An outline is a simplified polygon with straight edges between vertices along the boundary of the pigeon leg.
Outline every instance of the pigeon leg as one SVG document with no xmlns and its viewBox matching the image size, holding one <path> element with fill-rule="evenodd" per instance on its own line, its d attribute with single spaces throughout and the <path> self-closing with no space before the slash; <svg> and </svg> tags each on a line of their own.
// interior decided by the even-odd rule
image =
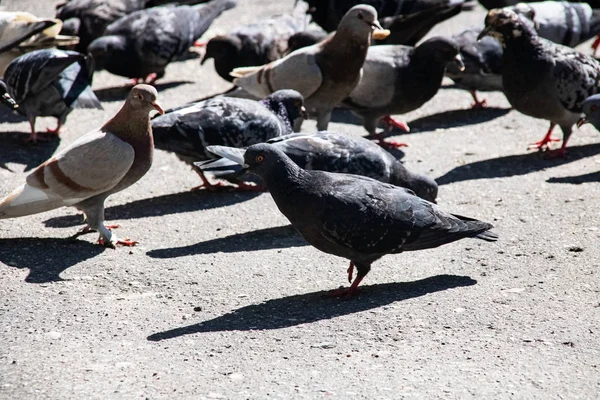
<svg viewBox="0 0 600 400">
<path fill-rule="evenodd" d="M 125 82 L 124 86 L 127 87 L 131 87 L 136 85 L 139 83 L 143 82 L 143 79 L 137 78 L 133 78 Z"/>
<path fill-rule="evenodd" d="M 143 81 L 145 83 L 150 85 L 155 83 L 158 78 L 158 75 L 155 73 L 149 73 Z"/>
<path fill-rule="evenodd" d="M 550 127 L 546 135 L 545 136 L 541 141 L 533 143 L 529 145 L 529 149 L 544 149 L 549 147 L 548 144 L 552 142 L 558 142 L 561 140 L 559 139 L 552 138 L 552 132 L 554 128 L 556 125 L 555 123 L 551 123 Z"/>
<path fill-rule="evenodd" d="M 406 122 L 396 119 L 389 115 L 385 116 L 382 120 L 387 126 L 387 130 L 391 130 L 392 126 L 400 129 L 407 133 L 410 132 L 410 129 Z"/>
<path fill-rule="evenodd" d="M 354 266 L 356 266 L 357 271 L 357 275 L 352 284 L 349 288 L 340 288 L 329 293 L 324 297 L 351 297 L 355 295 L 359 292 L 358 286 L 370 270 L 370 265 L 360 264 L 351 262 L 348 269 L 349 277 L 352 278 L 350 276 Z"/>
<path fill-rule="evenodd" d="M 385 141 L 382 133 L 375 133 L 373 136 L 374 140 L 383 148 L 393 148 L 408 147 L 408 144 L 402 142 L 390 141 Z"/>
<path fill-rule="evenodd" d="M 211 183 L 205 176 L 203 172 L 198 168 L 194 166 L 192 168 L 198 175 L 202 181 L 202 184 L 198 186 L 192 188 L 191 191 L 205 190 L 213 192 L 221 191 L 227 189 L 220 181 L 215 184 Z"/>
<path fill-rule="evenodd" d="M 595 55 L 597 51 L 598 47 L 600 47 L 600 35 L 598 35 L 592 44 L 591 47 L 593 50 L 593 55 Z"/>
<path fill-rule="evenodd" d="M 199 47 L 201 48 L 206 47 L 208 42 L 207 41 L 197 40 L 193 43 L 193 47 Z"/>
<path fill-rule="evenodd" d="M 352 281 L 354 267 L 354 263 L 351 261 L 347 270 L 348 276 L 348 282 L 351 283 Z"/>
<path fill-rule="evenodd" d="M 46 133 L 53 135 L 54 135 L 58 136 L 60 132 L 61 126 L 60 120 L 58 123 L 57 121 L 57 125 L 55 129 L 47 128 Z"/>
<path fill-rule="evenodd" d="M 487 100 L 485 99 L 479 100 L 477 96 L 477 92 L 475 90 L 471 90 L 469 91 L 472 96 L 474 100 L 474 104 L 471 104 L 472 109 L 482 109 L 487 107 Z"/>
<path fill-rule="evenodd" d="M 31 117 L 30 119 L 29 117 L 30 131 L 30 135 L 28 139 L 26 139 L 26 142 L 35 144 L 37 143 L 39 138 L 38 139 L 37 134 L 35 128 L 35 123 L 36 117 Z"/>
</svg>

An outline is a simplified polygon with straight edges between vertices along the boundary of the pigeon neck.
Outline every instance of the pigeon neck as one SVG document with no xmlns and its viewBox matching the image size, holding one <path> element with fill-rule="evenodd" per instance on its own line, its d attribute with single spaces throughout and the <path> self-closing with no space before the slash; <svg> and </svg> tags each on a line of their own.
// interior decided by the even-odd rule
<svg viewBox="0 0 600 400">
<path fill-rule="evenodd" d="M 269 189 L 275 189 L 278 193 L 283 194 L 292 192 L 299 184 L 305 180 L 306 171 L 301 168 L 291 160 L 286 158 L 280 158 L 262 177 Z"/>
<path fill-rule="evenodd" d="M 280 102 L 272 99 L 267 98 L 260 101 L 260 103 L 264 106 L 274 114 L 285 124 L 286 128 L 286 132 L 292 132 L 292 127 L 290 119 L 287 110 L 284 105 Z"/>
<path fill-rule="evenodd" d="M 322 42 L 324 47 L 329 52 L 340 55 L 342 61 L 345 65 L 358 63 L 362 66 L 370 44 L 371 37 L 371 33 L 357 32 L 348 27 L 340 26 L 334 35 Z M 349 55 L 345 58 L 339 53 Z"/>
<path fill-rule="evenodd" d="M 111 133 L 128 142 L 136 142 L 148 140 L 152 135 L 149 115 L 147 110 L 139 109 L 134 109 L 126 102 L 118 113 L 103 126 L 103 130 Z"/>
</svg>

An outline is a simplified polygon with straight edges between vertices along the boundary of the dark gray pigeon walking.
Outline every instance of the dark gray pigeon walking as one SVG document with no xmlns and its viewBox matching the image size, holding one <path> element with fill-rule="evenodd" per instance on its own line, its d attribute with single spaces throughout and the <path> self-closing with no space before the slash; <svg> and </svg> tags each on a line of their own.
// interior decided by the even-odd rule
<svg viewBox="0 0 600 400">
<path fill-rule="evenodd" d="M 147 83 L 151 83 L 164 76 L 167 65 L 185 54 L 198 38 L 209 28 L 212 22 L 223 12 L 236 6 L 236 0 L 213 0 L 205 5 L 187 6 L 167 6 L 150 8 L 134 12 L 123 17 L 110 24 L 106 29 L 101 37 L 97 38 L 89 45 L 88 50 L 95 58 L 97 69 L 105 69 L 114 74 L 131 78 L 138 82 L 142 80 Z"/>
<path fill-rule="evenodd" d="M 58 136 L 61 127 L 65 122 L 68 115 L 74 108 L 91 108 L 102 109 L 101 104 L 91 88 L 92 78 L 94 69 L 92 58 L 77 52 L 52 49 L 45 49 L 31 52 L 17 58 L 10 63 L 3 78 L 8 88 L 8 92 L 17 103 L 19 113 L 27 117 L 31 128 L 31 134 L 28 141 L 36 142 L 38 138 L 35 128 L 35 118 L 49 116 L 57 118 L 57 127 L 47 132 Z"/>
<path fill-rule="evenodd" d="M 311 245 L 324 252 L 349 259 L 348 280 L 352 281 L 353 269 L 357 268 L 357 275 L 350 288 L 337 291 L 331 295 L 354 295 L 360 283 L 370 270 L 372 263 L 385 255 L 432 248 L 468 237 L 492 241 L 497 240 L 498 236 L 489 230 L 494 227 L 488 223 L 469 218 L 443 212 L 434 204 L 418 197 L 410 190 L 362 176 L 305 170 L 296 165 L 284 152 L 270 144 L 258 144 L 248 148 L 244 156 L 245 168 L 263 179 L 277 206 L 295 228 Z"/>
<path fill-rule="evenodd" d="M 438 191 L 437 183 L 430 177 L 409 171 L 403 164 L 386 151 L 368 139 L 341 133 L 324 131 L 311 134 L 296 133 L 271 139 L 267 142 L 282 151 L 299 166 L 304 169 L 343 173 L 365 176 L 387 183 L 411 189 L 420 197 L 431 202 L 435 202 Z M 207 150 L 223 158 L 194 163 L 206 174 L 223 179 L 233 178 L 235 183 L 242 171 L 245 149 L 220 146 L 208 146 Z"/>
<path fill-rule="evenodd" d="M 343 103 L 363 118 L 365 128 L 371 136 L 379 140 L 381 145 L 394 146 L 404 145 L 392 142 L 384 142 L 382 134 L 375 131 L 379 121 L 383 116 L 386 123 L 408 131 L 408 126 L 403 122 L 393 119 L 389 114 L 402 114 L 419 108 L 436 94 L 440 87 L 443 79 L 446 66 L 450 62 L 455 61 L 462 65 L 459 55 L 458 46 L 450 39 L 439 37 L 434 37 L 424 42 L 415 48 L 406 46 L 394 45 L 372 46 L 369 50 L 363 68 L 363 74 L 360 82 Z"/>
<path fill-rule="evenodd" d="M 566 157 L 566 144 L 572 132 L 572 126 L 578 121 L 585 99 L 600 92 L 600 63 L 592 58 L 567 47 L 559 45 L 539 37 L 531 25 L 513 11 L 506 9 L 496 9 L 489 12 L 485 20 L 486 27 L 478 37 L 489 35 L 499 40 L 504 45 L 503 60 L 503 90 L 510 104 L 517 110 L 527 115 L 550 121 L 550 128 L 544 138 L 531 146 L 540 149 L 547 149 L 550 143 L 561 140 L 552 138 L 552 130 L 557 124 L 561 127 L 564 136 L 561 148 L 548 153 L 552 157 Z"/>
<path fill-rule="evenodd" d="M 261 21 L 239 27 L 224 35 L 218 35 L 209 40 L 206 46 L 206 52 L 202 61 L 202 65 L 209 59 L 214 59 L 215 70 L 224 79 L 231 82 L 234 78 L 229 74 L 234 68 L 246 66 L 263 65 L 281 58 L 288 53 L 288 40 L 293 34 L 306 30 L 309 19 L 306 14 L 306 3 L 298 1 L 292 14 L 277 15 Z"/>
<path fill-rule="evenodd" d="M 218 145 L 234 147 L 246 147 L 256 143 L 262 143 L 272 138 L 291 133 L 295 119 L 305 117 L 302 95 L 293 90 L 280 90 L 260 101 L 238 98 L 218 97 L 169 110 L 163 115 L 152 120 L 155 148 L 173 152 L 182 160 L 191 165 L 195 161 L 213 158 L 212 154 L 206 151 L 207 145 Z M 202 187 L 211 190 L 216 188 L 204 176 L 199 169 L 194 168 L 204 183 Z"/>
<path fill-rule="evenodd" d="M 460 53 L 464 64 L 464 69 L 455 63 L 448 63 L 446 71 L 446 75 L 453 80 L 457 87 L 468 90 L 474 99 L 473 108 L 482 108 L 487 106 L 487 102 L 485 99 L 479 100 L 476 91 L 502 91 L 502 47 L 495 38 L 485 37 L 478 41 L 478 36 L 483 29 L 471 28 L 465 30 L 459 34 L 453 36 L 452 39 L 458 44 Z"/>
</svg>

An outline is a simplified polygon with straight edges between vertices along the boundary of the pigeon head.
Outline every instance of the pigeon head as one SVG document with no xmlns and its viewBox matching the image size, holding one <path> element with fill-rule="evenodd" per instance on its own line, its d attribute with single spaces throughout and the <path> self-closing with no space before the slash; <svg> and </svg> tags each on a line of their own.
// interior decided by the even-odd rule
<svg viewBox="0 0 600 400">
<path fill-rule="evenodd" d="M 298 92 L 291 89 L 286 89 L 284 90 L 280 90 L 273 93 L 262 101 L 264 105 L 286 122 L 289 122 L 291 127 L 296 119 L 301 118 L 307 119 L 307 113 L 304 104 L 304 97 Z"/>
<path fill-rule="evenodd" d="M 342 18 L 338 27 L 338 32 L 343 31 L 349 32 L 359 37 L 367 37 L 372 33 L 373 39 L 381 40 L 386 38 L 390 33 L 388 30 L 384 30 L 377 19 L 377 12 L 373 6 L 361 4 L 353 7 Z"/>
<path fill-rule="evenodd" d="M 249 146 L 244 154 L 244 164 L 243 169 L 248 172 L 255 174 L 264 179 L 268 183 L 268 177 L 286 170 L 296 170 L 300 169 L 283 151 L 272 145 L 267 143 L 261 143 Z"/>
<path fill-rule="evenodd" d="M 436 203 L 436 199 L 438 194 L 438 186 L 436 182 L 432 178 L 425 175 L 419 174 L 414 174 L 410 182 L 410 189 L 414 191 L 417 196 L 433 203 Z"/>
<path fill-rule="evenodd" d="M 586 99 L 583 106 L 583 115 L 577 123 L 578 128 L 587 123 L 591 123 L 595 128 L 600 130 L 600 94 L 596 94 Z"/>
<path fill-rule="evenodd" d="M 95 62 L 95 66 L 96 70 L 101 70 L 106 68 L 106 64 L 112 59 L 116 58 L 117 54 L 121 54 L 125 55 L 126 49 L 126 42 L 123 36 L 112 35 L 108 36 L 103 36 L 96 39 L 88 46 L 88 53 L 92 54 Z"/>
<path fill-rule="evenodd" d="M 419 45 L 415 50 L 415 55 L 421 57 L 431 60 L 436 64 L 443 66 L 452 61 L 457 62 L 464 70 L 464 65 L 459 53 L 459 47 L 455 41 L 451 39 L 442 37 L 433 37 Z"/>
<path fill-rule="evenodd" d="M 18 106 L 14 99 L 12 98 L 8 92 L 8 89 L 4 81 L 0 80 L 0 101 L 12 109 L 16 109 L 19 107 Z"/>
<path fill-rule="evenodd" d="M 288 47 L 287 51 L 290 53 L 301 48 L 307 47 L 315 44 L 319 42 L 324 39 L 327 34 L 316 30 L 312 31 L 306 31 L 298 32 L 289 37 L 288 42 Z"/>
<path fill-rule="evenodd" d="M 216 61 L 214 62 L 225 61 L 236 58 L 242 47 L 242 42 L 237 36 L 231 36 L 219 35 L 221 36 L 216 36 L 209 40 L 206 46 L 206 52 L 200 64 L 204 64 L 208 59 L 212 58 Z"/>
<path fill-rule="evenodd" d="M 157 101 L 158 95 L 157 90 L 152 86 L 144 84 L 138 84 L 132 88 L 126 101 L 126 102 L 133 110 L 147 113 L 154 109 L 158 111 L 160 114 L 164 114 L 164 111 Z"/>
<path fill-rule="evenodd" d="M 478 37 L 478 41 L 485 36 L 491 36 L 497 39 L 503 47 L 505 47 L 505 41 L 524 37 L 538 36 L 533 28 L 532 24 L 524 22 L 528 18 L 521 17 L 515 12 L 509 9 L 491 9 L 488 13 L 485 19 L 485 27 Z"/>
</svg>

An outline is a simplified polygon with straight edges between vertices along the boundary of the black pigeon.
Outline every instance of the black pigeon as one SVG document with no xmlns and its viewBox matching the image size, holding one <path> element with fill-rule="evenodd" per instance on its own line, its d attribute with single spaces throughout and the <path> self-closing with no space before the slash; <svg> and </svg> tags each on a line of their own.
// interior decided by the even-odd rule
<svg viewBox="0 0 600 400">
<path fill-rule="evenodd" d="M 306 3 L 298 2 L 292 14 L 282 14 L 257 22 L 239 27 L 224 35 L 218 35 L 209 40 L 206 46 L 206 52 L 201 64 L 213 57 L 216 71 L 224 79 L 231 82 L 234 78 L 229 74 L 235 67 L 252 66 L 267 64 L 280 58 L 288 53 L 288 38 L 298 32 L 304 31 L 308 21 L 306 13 Z"/>
<path fill-rule="evenodd" d="M 411 14 L 427 10 L 434 9 L 441 15 L 444 14 L 441 9 L 436 8 L 440 6 L 451 6 L 470 3 L 472 0 L 331 0 L 327 1 L 319 0 L 305 0 L 309 6 L 309 13 L 311 14 L 313 21 L 319 25 L 328 32 L 336 30 L 342 18 L 350 8 L 359 4 L 367 4 L 373 6 L 376 10 L 379 18 L 392 17 Z"/>
<path fill-rule="evenodd" d="M 433 179 L 427 176 L 411 172 L 399 161 L 386 151 L 371 141 L 364 138 L 341 133 L 322 131 L 312 134 L 297 133 L 270 139 L 268 143 L 281 150 L 299 166 L 304 169 L 343 173 L 365 176 L 387 183 L 411 189 L 420 197 L 434 203 L 438 192 L 438 185 Z M 224 158 L 215 160 L 203 161 L 194 164 L 207 173 L 218 178 L 238 177 L 244 163 L 243 155 L 246 149 L 220 146 L 208 146 L 208 151 Z"/>
<path fill-rule="evenodd" d="M 260 101 L 239 98 L 217 97 L 170 110 L 163 115 L 152 120 L 155 148 L 176 153 L 179 158 L 191 165 L 194 161 L 214 158 L 206 149 L 207 145 L 219 145 L 233 147 L 246 147 L 256 143 L 264 142 L 272 138 L 291 133 L 294 121 L 305 113 L 302 96 L 294 90 L 280 90 Z M 203 181 L 205 188 L 210 189 L 214 188 L 206 179 L 199 169 L 195 169 Z"/>
<path fill-rule="evenodd" d="M 490 37 L 485 37 L 478 41 L 478 36 L 483 29 L 470 28 L 451 38 L 458 44 L 464 65 L 464 70 L 454 63 L 447 64 L 446 76 L 450 77 L 458 87 L 468 90 L 471 94 L 475 102 L 472 105 L 473 108 L 479 108 L 486 107 L 487 103 L 485 99 L 479 101 L 476 91 L 502 91 L 502 46 L 494 39 Z"/>
<path fill-rule="evenodd" d="M 8 88 L 9 93 L 19 106 L 17 111 L 27 117 L 31 128 L 31 133 L 29 141 L 36 142 L 38 138 L 35 129 L 35 121 L 37 117 L 51 116 L 58 119 L 56 129 L 47 131 L 58 136 L 60 128 L 65 122 L 68 114 L 75 108 L 91 108 L 102 109 L 101 103 L 95 95 L 91 87 L 93 72 L 93 59 L 78 52 L 53 49 L 45 49 L 31 52 L 17 58 L 10 63 L 3 78 Z"/>
<path fill-rule="evenodd" d="M 354 295 L 360 283 L 370 270 L 372 263 L 387 254 L 433 248 L 468 237 L 472 237 L 489 241 L 496 241 L 498 236 L 489 230 L 494 227 L 488 223 L 469 218 L 443 212 L 434 204 L 418 197 L 410 190 L 365 177 L 355 175 L 305 170 L 297 166 L 284 152 L 272 145 L 263 143 L 249 147 L 244 156 L 246 169 L 263 179 L 280 211 L 287 217 L 295 228 L 311 245 L 324 252 L 349 259 L 348 278 L 352 282 L 353 269 L 357 268 L 357 275 L 350 288 L 334 292 L 334 295 Z"/>
<path fill-rule="evenodd" d="M 504 46 L 503 59 L 503 90 L 509 102 L 517 110 L 532 117 L 550 120 L 550 128 L 544 138 L 531 146 L 540 149 L 547 149 L 550 143 L 558 140 L 551 137 L 553 128 L 557 125 L 561 127 L 564 136 L 561 148 L 550 153 L 552 157 L 566 155 L 566 146 L 572 131 L 572 127 L 578 120 L 582 111 L 584 100 L 600 91 L 600 63 L 592 58 L 567 47 L 559 45 L 539 37 L 531 25 L 513 11 L 506 9 L 497 9 L 489 12 L 485 20 L 486 27 L 478 37 L 489 35 L 499 40 Z"/>
<path fill-rule="evenodd" d="M 387 123 L 408 131 L 408 126 L 403 122 L 393 119 L 388 115 L 407 113 L 420 107 L 434 96 L 440 88 L 443 78 L 446 65 L 454 60 L 461 64 L 457 44 L 450 39 L 439 37 L 434 37 L 424 42 L 415 48 L 398 45 L 376 46 L 370 47 L 363 68 L 363 74 L 360 82 L 343 104 L 364 118 L 364 126 L 371 136 L 376 137 L 383 146 L 383 136 L 376 133 L 377 122 L 384 117 Z M 384 143 L 391 146 L 402 146 L 402 144 L 386 142 Z"/>
<path fill-rule="evenodd" d="M 325 39 L 325 37 L 329 34 L 320 28 L 316 29 L 309 28 L 307 30 L 296 33 L 288 38 L 288 53 L 290 53 L 301 48 L 311 46 Z"/>
<path fill-rule="evenodd" d="M 498 8 L 502 8 L 506 7 L 513 6 L 519 3 L 530 3 L 536 1 L 522 0 L 479 0 L 479 3 L 489 10 Z M 595 9 L 600 8 L 600 0 L 587 0 L 583 1 L 571 1 L 574 3 L 584 3 L 588 4 Z"/>
<path fill-rule="evenodd" d="M 176 60 L 187 52 L 189 48 L 209 27 L 212 22 L 223 12 L 236 6 L 236 0 L 214 0 L 205 5 L 187 6 L 168 6 L 158 7 L 137 11 L 123 17 L 112 23 L 107 27 L 102 36 L 96 39 L 89 45 L 88 51 L 95 57 L 97 69 L 105 69 L 114 74 L 135 79 L 138 83 L 141 77 L 147 83 L 151 83 L 165 75 L 165 67 L 171 62 Z"/>
</svg>

